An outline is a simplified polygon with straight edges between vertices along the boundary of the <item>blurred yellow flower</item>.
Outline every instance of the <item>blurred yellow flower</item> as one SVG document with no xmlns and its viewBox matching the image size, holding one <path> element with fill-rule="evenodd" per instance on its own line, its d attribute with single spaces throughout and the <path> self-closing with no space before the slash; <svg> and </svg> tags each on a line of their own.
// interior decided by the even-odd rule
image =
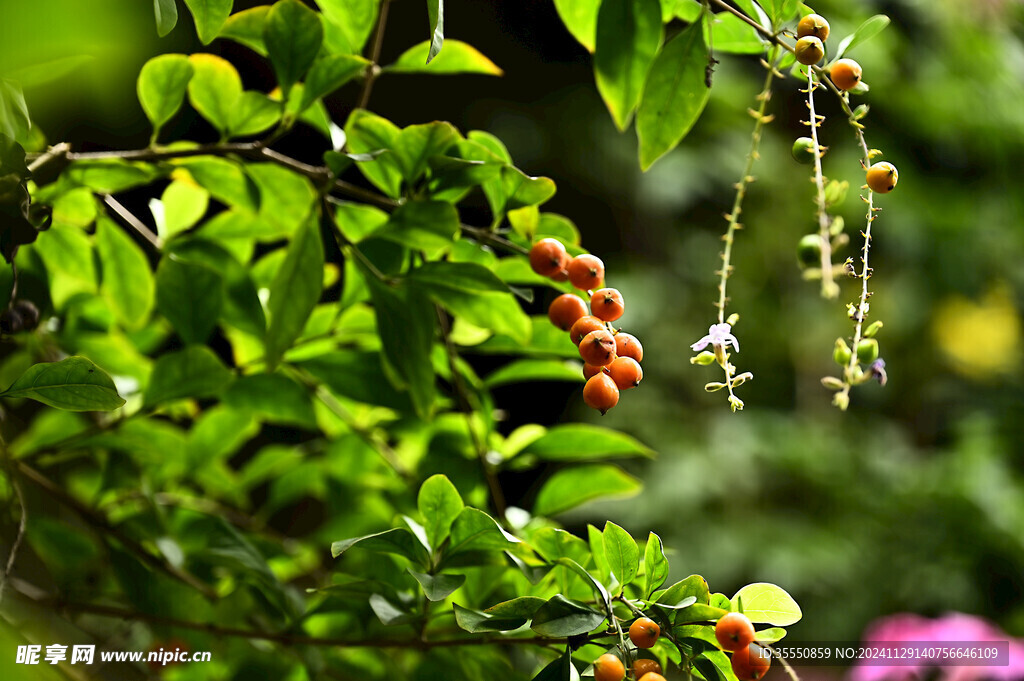
<svg viewBox="0 0 1024 681">
<path fill-rule="evenodd" d="M 1021 346 L 1022 324 L 1020 314 L 1013 301 L 1011 290 L 1005 283 L 995 285 L 978 303 L 962 296 L 952 296 L 941 303 L 933 321 L 933 335 L 937 345 L 958 372 L 969 378 L 985 380 L 1016 371 L 1021 364 Z"/>
</svg>

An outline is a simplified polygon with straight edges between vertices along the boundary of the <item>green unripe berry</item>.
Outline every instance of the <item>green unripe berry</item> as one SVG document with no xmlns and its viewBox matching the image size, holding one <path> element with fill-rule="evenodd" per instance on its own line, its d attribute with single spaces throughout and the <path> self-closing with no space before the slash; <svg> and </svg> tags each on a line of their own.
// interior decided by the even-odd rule
<svg viewBox="0 0 1024 681">
<path fill-rule="evenodd" d="M 877 340 L 871 338 L 861 340 L 857 347 L 857 356 L 859 361 L 865 364 L 869 364 L 875 361 L 879 355 L 879 348 Z"/>
<path fill-rule="evenodd" d="M 814 145 L 813 140 L 809 137 L 799 137 L 794 142 L 791 151 L 793 157 L 798 163 L 805 164 L 813 163 L 814 159 Z"/>
<path fill-rule="evenodd" d="M 850 362 L 851 356 L 851 351 L 844 339 L 838 338 L 835 343 L 833 358 L 836 363 L 842 366 L 846 366 Z"/>
<path fill-rule="evenodd" d="M 807 234 L 801 238 L 798 244 L 797 253 L 799 263 L 804 266 L 812 266 L 820 263 L 821 255 L 821 237 L 817 234 Z"/>
</svg>

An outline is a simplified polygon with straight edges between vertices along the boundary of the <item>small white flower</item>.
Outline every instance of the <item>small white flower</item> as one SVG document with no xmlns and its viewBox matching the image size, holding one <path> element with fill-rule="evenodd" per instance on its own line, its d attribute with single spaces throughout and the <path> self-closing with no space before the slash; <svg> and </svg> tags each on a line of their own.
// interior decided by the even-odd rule
<svg viewBox="0 0 1024 681">
<path fill-rule="evenodd" d="M 693 351 L 700 351 L 710 344 L 714 346 L 724 348 L 731 344 L 738 354 L 739 348 L 738 340 L 731 332 L 731 325 L 727 323 L 710 325 L 708 333 L 698 341 L 690 346 Z"/>
</svg>

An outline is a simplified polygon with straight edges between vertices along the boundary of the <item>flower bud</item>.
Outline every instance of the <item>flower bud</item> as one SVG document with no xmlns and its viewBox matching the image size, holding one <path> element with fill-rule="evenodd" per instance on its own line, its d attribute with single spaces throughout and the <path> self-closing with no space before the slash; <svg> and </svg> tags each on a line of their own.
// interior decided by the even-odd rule
<svg viewBox="0 0 1024 681">
<path fill-rule="evenodd" d="M 715 362 L 715 354 L 709 351 L 704 351 L 690 358 L 690 364 L 698 364 L 704 366 L 709 366 Z"/>
<path fill-rule="evenodd" d="M 741 316 L 738 313 L 731 313 L 725 322 L 731 326 L 735 326 L 738 322 Z"/>
<path fill-rule="evenodd" d="M 750 372 L 746 372 L 733 378 L 732 384 L 734 388 L 740 386 L 748 380 L 752 380 L 754 375 Z"/>
<path fill-rule="evenodd" d="M 829 376 L 821 378 L 821 382 L 824 387 L 831 390 L 842 390 L 845 384 L 837 377 Z"/>
<path fill-rule="evenodd" d="M 851 350 L 846 342 L 843 338 L 838 338 L 835 343 L 833 358 L 835 362 L 841 366 L 845 366 L 850 362 L 851 356 Z"/>
<path fill-rule="evenodd" d="M 841 392 L 837 392 L 833 398 L 833 405 L 844 411 L 848 408 L 849 404 L 849 397 L 847 393 Z"/>
<path fill-rule="evenodd" d="M 882 327 L 883 329 L 883 321 L 875 321 L 867 327 L 863 334 L 865 338 L 873 338 Z"/>
<path fill-rule="evenodd" d="M 857 355 L 860 362 L 867 364 L 874 362 L 879 357 L 879 351 L 878 342 L 872 338 L 867 338 L 861 340 L 857 347 Z"/>
<path fill-rule="evenodd" d="M 845 201 L 850 182 L 832 180 L 826 185 L 825 189 L 826 207 L 830 208 Z"/>
<path fill-rule="evenodd" d="M 727 387 L 726 384 L 719 382 L 708 382 L 703 388 L 708 392 L 715 392 L 724 388 Z"/>
</svg>

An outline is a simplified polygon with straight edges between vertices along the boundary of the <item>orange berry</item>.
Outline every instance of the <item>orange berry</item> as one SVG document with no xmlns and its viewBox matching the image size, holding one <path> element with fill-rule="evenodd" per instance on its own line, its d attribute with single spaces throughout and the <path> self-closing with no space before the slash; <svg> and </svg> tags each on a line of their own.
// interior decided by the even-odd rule
<svg viewBox="0 0 1024 681">
<path fill-rule="evenodd" d="M 591 332 L 584 337 L 579 346 L 579 352 L 584 361 L 592 366 L 603 367 L 612 363 L 616 358 L 614 338 L 610 332 L 604 329 L 600 329 Z"/>
<path fill-rule="evenodd" d="M 576 295 L 567 293 L 559 296 L 550 304 L 548 311 L 549 318 L 553 325 L 564 331 L 568 331 L 577 320 L 587 315 L 587 308 L 585 302 Z"/>
<path fill-rule="evenodd" d="M 574 287 L 586 291 L 596 289 L 604 282 L 605 268 L 601 259 L 589 254 L 581 254 L 572 259 L 567 268 L 569 280 Z"/>
<path fill-rule="evenodd" d="M 545 238 L 535 243 L 529 253 L 529 259 L 532 270 L 541 276 L 550 277 L 562 269 L 563 259 L 568 257 L 564 246 L 558 240 L 551 238 Z"/>
<path fill-rule="evenodd" d="M 862 76 L 862 68 L 856 61 L 844 58 L 836 61 L 831 67 L 829 74 L 832 81 L 839 90 L 851 90 L 859 84 Z"/>
<path fill-rule="evenodd" d="M 641 677 L 639 677 L 638 681 L 666 681 L 665 677 L 661 673 L 652 671 L 646 673 Z"/>
<path fill-rule="evenodd" d="M 648 649 L 654 646 L 660 634 L 660 628 L 658 624 L 649 618 L 645 617 L 641 617 L 634 621 L 629 628 L 629 636 L 634 645 L 639 648 Z"/>
<path fill-rule="evenodd" d="M 811 36 L 815 37 L 822 41 L 827 40 L 830 30 L 829 22 L 821 16 L 816 14 L 809 14 L 800 19 L 797 26 L 797 37 L 800 38 Z"/>
<path fill-rule="evenodd" d="M 734 652 L 748 646 L 754 641 L 755 631 L 752 623 L 748 617 L 738 612 L 731 612 L 720 618 L 716 624 L 715 631 L 716 638 L 722 648 L 727 651 Z"/>
<path fill-rule="evenodd" d="M 620 318 L 624 312 L 624 303 L 622 295 L 618 290 L 611 288 L 603 288 L 594 292 L 591 298 L 591 307 L 592 315 L 602 320 L 610 322 L 614 321 Z"/>
<path fill-rule="evenodd" d="M 609 366 L 609 374 L 612 378 L 620 390 L 627 389 L 638 386 L 643 377 L 643 372 L 640 364 L 633 359 L 628 357 L 617 357 Z"/>
<path fill-rule="evenodd" d="M 621 681 L 625 676 L 625 668 L 623 663 L 615 654 L 607 653 L 599 657 L 594 663 L 593 668 L 595 681 Z"/>
<path fill-rule="evenodd" d="M 569 277 L 568 272 L 568 267 L 572 259 L 568 253 L 563 253 L 557 271 L 550 275 L 550 278 L 554 281 L 559 282 L 563 282 L 567 281 Z"/>
<path fill-rule="evenodd" d="M 805 65 L 812 65 L 818 63 L 824 56 L 824 46 L 819 38 L 812 36 L 808 36 L 799 39 L 795 45 L 794 51 L 797 61 Z"/>
<path fill-rule="evenodd" d="M 587 405 L 600 411 L 602 415 L 615 406 L 619 399 L 619 391 L 611 377 L 602 372 L 595 375 L 588 380 L 583 389 L 583 399 Z"/>
<path fill-rule="evenodd" d="M 898 180 L 898 172 L 893 164 L 886 162 L 874 163 L 867 171 L 866 176 L 866 183 L 873 192 L 886 194 L 896 187 Z"/>
<path fill-rule="evenodd" d="M 593 376 L 603 371 L 604 367 L 596 366 L 585 363 L 583 369 L 583 375 L 585 379 L 589 380 Z"/>
<path fill-rule="evenodd" d="M 570 337 L 574 344 L 578 346 L 584 337 L 592 331 L 606 329 L 605 325 L 603 321 L 591 315 L 588 315 L 581 318 L 574 323 L 570 329 Z"/>
<path fill-rule="evenodd" d="M 734 673 L 740 681 L 759 681 L 769 669 L 771 662 L 770 653 L 765 649 L 755 643 L 751 643 L 746 647 L 739 649 L 731 655 L 731 665 Z"/>
<path fill-rule="evenodd" d="M 616 346 L 616 354 L 621 357 L 630 357 L 640 363 L 643 357 L 643 349 L 642 345 L 636 337 L 628 333 L 620 332 L 615 334 Z"/>
<path fill-rule="evenodd" d="M 659 675 L 663 672 L 660 664 L 657 660 L 645 658 L 637 658 L 632 666 L 632 670 L 635 678 L 639 680 L 649 673 L 653 673 Z"/>
</svg>

